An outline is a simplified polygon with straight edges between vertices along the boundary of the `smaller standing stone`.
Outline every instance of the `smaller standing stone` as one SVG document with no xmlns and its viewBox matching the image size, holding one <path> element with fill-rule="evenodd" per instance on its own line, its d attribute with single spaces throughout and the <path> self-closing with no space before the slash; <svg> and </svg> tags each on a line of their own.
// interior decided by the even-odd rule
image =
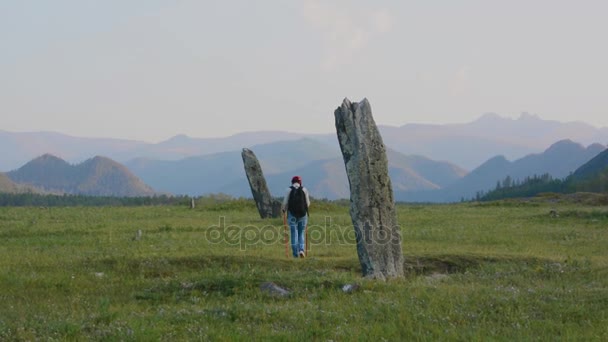
<svg viewBox="0 0 608 342">
<path fill-rule="evenodd" d="M 251 150 L 244 148 L 242 151 L 242 157 L 248 181 L 261 218 L 275 218 L 280 216 L 280 203 L 272 198 L 267 186 L 261 167 L 257 158 Z"/>
<path fill-rule="evenodd" d="M 191 198 L 190 209 L 195 209 L 195 202 L 194 198 Z"/>
</svg>

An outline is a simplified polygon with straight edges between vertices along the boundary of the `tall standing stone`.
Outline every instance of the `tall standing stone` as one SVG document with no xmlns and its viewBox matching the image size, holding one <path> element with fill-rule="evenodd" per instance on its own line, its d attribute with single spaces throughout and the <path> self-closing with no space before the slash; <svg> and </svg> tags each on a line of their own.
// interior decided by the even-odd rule
<svg viewBox="0 0 608 342">
<path fill-rule="evenodd" d="M 388 172 L 388 163 L 385 146 L 373 118 L 369 102 L 365 99 L 358 103 L 351 103 L 348 99 L 344 99 L 343 104 L 334 111 L 337 135 L 345 164 L 350 187 L 350 213 L 357 239 L 357 251 L 364 277 L 383 279 L 404 276 L 400 228 L 397 222 L 391 181 Z"/>
<path fill-rule="evenodd" d="M 261 167 L 257 158 L 251 150 L 244 148 L 242 151 L 242 156 L 244 167 L 254 200 L 255 200 L 261 218 L 274 218 L 280 216 L 280 207 L 281 205 L 279 201 L 273 199 L 268 189 Z"/>
</svg>

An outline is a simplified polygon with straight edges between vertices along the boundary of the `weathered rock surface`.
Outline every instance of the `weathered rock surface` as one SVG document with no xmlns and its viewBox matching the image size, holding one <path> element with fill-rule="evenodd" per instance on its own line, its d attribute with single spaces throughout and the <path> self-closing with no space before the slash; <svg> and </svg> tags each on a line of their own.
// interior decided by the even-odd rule
<svg viewBox="0 0 608 342">
<path fill-rule="evenodd" d="M 397 223 L 391 182 L 388 172 L 388 164 L 385 145 L 374 121 L 370 104 L 365 98 L 360 103 L 352 103 L 346 98 L 340 107 L 335 110 L 335 124 L 339 142 L 346 168 L 350 189 L 350 213 L 357 239 L 357 252 L 362 268 L 362 272 L 365 277 L 382 279 L 404 276 L 400 228 Z"/>
<path fill-rule="evenodd" d="M 281 203 L 278 201 L 273 199 L 270 193 L 260 165 L 258 160 L 254 153 L 250 150 L 245 148 L 242 151 L 242 156 L 244 167 L 254 200 L 255 200 L 261 218 L 275 218 L 280 216 L 281 208 Z"/>
</svg>

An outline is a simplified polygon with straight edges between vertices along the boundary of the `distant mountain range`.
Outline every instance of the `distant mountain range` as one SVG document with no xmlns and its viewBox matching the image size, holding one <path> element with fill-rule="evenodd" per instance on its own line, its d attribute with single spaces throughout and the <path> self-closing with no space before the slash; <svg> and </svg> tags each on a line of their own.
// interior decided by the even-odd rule
<svg viewBox="0 0 608 342">
<path fill-rule="evenodd" d="M 32 160 L 18 169 L 5 174 L 11 181 L 19 185 L 36 189 L 42 193 L 55 193 L 78 194 L 96 196 L 116 196 L 120 197 L 143 196 L 151 196 L 155 194 L 154 190 L 135 176 L 124 166 L 110 159 L 103 157 L 95 157 L 77 165 L 72 165 L 61 159 L 50 154 L 46 154 Z"/>
<path fill-rule="evenodd" d="M 34 159 L 16 170 L 0 175 L 0 192 L 38 191 L 45 193 L 59 193 L 116 196 L 146 196 L 155 194 L 153 188 L 163 193 L 198 196 L 213 193 L 223 193 L 238 197 L 250 197 L 251 193 L 244 173 L 240 151 L 219 153 L 170 161 L 139 158 L 131 161 L 124 166 L 108 158 L 94 157 L 74 166 L 50 153 Z M 507 176 L 514 180 L 547 173 L 556 178 L 564 178 L 607 149 L 598 143 L 586 147 L 569 140 L 562 140 L 552 145 L 541 153 L 528 155 L 514 161 L 509 161 L 503 156 L 493 157 L 469 173 L 454 164 L 413 155 L 406 155 L 388 148 L 389 172 L 395 193 L 395 200 L 414 202 L 450 202 L 474 198 L 478 192 L 491 190 Z M 349 198 L 349 189 L 343 161 L 339 151 L 331 145 L 309 138 L 257 145 L 252 148 L 260 161 L 271 193 L 278 197 L 282 196 L 292 176 L 301 174 L 305 184 L 314 197 L 332 199 Z M 578 172 L 583 173 L 585 169 L 581 168 Z"/>
<path fill-rule="evenodd" d="M 443 160 L 470 170 L 492 157 L 502 155 L 509 160 L 520 158 L 532 153 L 538 153 L 554 142 L 565 139 L 569 139 L 585 145 L 608 142 L 608 128 L 597 128 L 581 122 L 562 123 L 557 121 L 543 120 L 536 116 L 524 113 L 517 119 L 504 118 L 494 114 L 487 114 L 472 122 L 460 124 L 431 125 L 409 124 L 400 127 L 388 126 L 379 126 L 385 144 L 394 150 L 406 155 L 419 155 L 434 160 Z M 197 157 L 225 152 L 239 152 L 242 148 L 282 141 L 297 140 L 305 137 L 325 144 L 333 149 L 337 149 L 337 141 L 334 133 L 326 134 L 299 134 L 275 131 L 246 132 L 223 138 L 193 138 L 181 135 L 156 144 L 137 141 L 116 139 L 80 138 L 51 132 L 19 133 L 0 131 L 0 171 L 9 171 L 17 168 L 34 158 L 48 152 L 72 163 L 79 163 L 95 155 L 103 155 L 122 163 L 138 158 L 157 160 L 179 160 L 190 157 Z"/>
<path fill-rule="evenodd" d="M 331 199 L 346 198 L 350 197 L 348 182 L 342 157 L 338 155 L 332 159 L 313 160 L 301 167 L 278 173 L 265 174 L 270 192 L 276 196 L 283 196 L 289 184 L 289 180 L 295 175 L 303 175 L 304 183 L 314 197 Z M 466 171 L 450 163 L 434 161 L 424 157 L 416 156 L 406 156 L 398 152 L 388 149 L 389 173 L 394 189 L 402 191 L 421 191 L 441 188 L 444 184 L 449 184 L 465 175 Z M 246 178 L 242 177 L 231 184 L 221 187 L 220 191 L 235 196 L 243 196 L 250 197 L 251 195 Z"/>
<path fill-rule="evenodd" d="M 0 171 L 9 171 L 17 168 L 34 158 L 47 153 L 57 156 L 72 163 L 79 163 L 89 158 L 93 155 L 102 155 L 122 163 L 138 158 L 145 158 L 163 160 L 177 160 L 185 158 L 230 151 L 239 151 L 244 147 L 276 141 L 294 140 L 301 139 L 304 135 L 285 132 L 262 131 L 258 132 L 246 132 L 223 138 L 191 138 L 184 135 L 178 135 L 167 140 L 156 144 L 130 140 L 103 138 L 89 138 L 75 137 L 53 132 L 34 132 L 20 133 L 0 131 L 0 150 L 2 157 L 0 161 Z"/>
<path fill-rule="evenodd" d="M 332 199 L 349 197 L 349 189 L 343 161 L 337 148 L 316 140 L 305 138 L 299 140 L 277 142 L 259 145 L 252 148 L 259 160 L 270 190 L 276 196 L 283 196 L 283 190 L 289 186 L 289 181 L 294 174 L 302 175 L 306 185 L 315 197 Z M 176 161 L 165 161 L 145 159 L 137 159 L 129 162 L 125 165 L 145 182 L 158 190 L 179 194 L 198 195 L 208 193 L 222 192 L 239 197 L 250 197 L 251 193 L 244 172 L 240 152 L 225 152 L 204 156 L 188 158 Z M 465 170 L 446 162 L 439 162 L 418 156 L 407 156 L 389 149 L 389 169 L 394 187 L 403 191 L 437 189 L 458 179 L 466 174 Z"/>
<path fill-rule="evenodd" d="M 570 140 L 562 140 L 552 145 L 543 152 L 529 155 L 511 162 L 503 156 L 493 157 L 469 173 L 455 165 L 447 162 L 436 161 L 420 156 L 407 156 L 392 149 L 388 149 L 389 171 L 397 200 L 421 202 L 452 202 L 475 197 L 476 192 L 489 190 L 509 175 L 513 180 L 547 173 L 556 178 L 563 178 L 604 150 L 604 146 L 595 144 L 585 147 Z M 262 165 L 270 191 L 276 196 L 282 196 L 293 174 L 304 176 L 304 182 L 314 197 L 333 199 L 349 197 L 348 183 L 343 162 L 339 152 L 318 141 L 310 139 L 259 145 L 252 148 Z M 220 192 L 239 197 L 250 197 L 251 193 L 243 170 L 240 152 L 228 152 L 175 161 L 136 160 L 126 164 L 134 173 L 147 183 L 160 190 L 178 194 L 196 195 Z"/>
<path fill-rule="evenodd" d="M 400 192 L 394 196 L 403 200 L 429 202 L 453 202 L 461 200 L 474 198 L 477 192 L 482 191 L 486 192 L 494 188 L 498 182 L 509 176 L 514 180 L 518 179 L 522 180 L 527 177 L 535 175 L 549 174 L 554 178 L 564 178 L 607 148 L 603 145 L 593 144 L 586 148 L 581 145 L 570 140 L 562 140 L 552 145 L 542 153 L 529 155 L 511 162 L 503 156 L 497 156 L 490 159 L 460 179 L 439 190 L 423 192 L 412 192 L 408 193 Z"/>
<path fill-rule="evenodd" d="M 470 170 L 478 166 L 483 162 L 497 155 L 501 155 L 510 160 L 517 159 L 533 153 L 540 153 L 548 146 L 558 141 L 568 139 L 587 146 L 596 143 L 608 144 L 608 128 L 596 128 L 583 122 L 572 122 L 564 123 L 556 121 L 544 120 L 534 115 L 524 113 L 517 119 L 510 119 L 489 113 L 472 122 L 463 124 L 429 125 L 410 124 L 397 128 L 384 127 L 382 134 L 384 142 L 402 153 L 423 155 L 436 160 L 447 160 Z"/>
<path fill-rule="evenodd" d="M 233 195 L 251 195 L 245 176 L 241 154 L 241 150 L 186 158 L 174 161 L 140 158 L 129 161 L 125 165 L 135 174 L 148 184 L 158 190 L 175 194 L 197 195 L 222 192 L 228 193 L 226 188 L 238 181 L 244 181 L 245 192 L 229 192 Z M 255 146 L 255 152 L 266 176 L 284 171 L 297 169 L 315 160 L 331 158 L 337 155 L 337 149 L 315 140 L 309 139 L 301 139 L 294 141 L 282 141 Z"/>
<path fill-rule="evenodd" d="M 3 153 L 0 165 L 13 170 L 0 177 L 0 191 L 39 191 L 55 193 L 75 193 L 95 195 L 144 196 L 159 192 L 197 196 L 220 192 L 235 196 L 251 197 L 240 154 L 243 147 L 251 148 L 259 158 L 271 192 L 276 196 L 282 196 L 292 175 L 300 175 L 314 197 L 333 199 L 349 197 L 348 183 L 335 134 L 315 135 L 293 134 L 286 132 L 248 132 L 224 138 L 198 139 L 181 135 L 157 144 L 125 140 L 77 138 L 55 133 L 13 133 L 0 131 L 0 149 Z M 450 202 L 473 198 L 477 192 L 490 190 L 506 176 L 516 179 L 547 173 L 556 178 L 563 178 L 602 152 L 606 148 L 595 141 L 608 141 L 608 128 L 598 129 L 583 123 L 561 123 L 526 114 L 517 119 L 506 119 L 493 114 L 488 114 L 467 124 L 380 126 L 383 139 L 388 148 L 389 170 L 397 201 Z M 458 165 L 479 165 L 469 172 Z M 87 159 L 90 155 L 103 154 L 110 156 Z M 43 156 L 24 160 L 33 154 Z"/>
<path fill-rule="evenodd" d="M 607 203 L 605 194 L 608 193 L 608 149 L 605 150 L 578 168 L 568 176 L 562 179 L 556 179 L 547 174 L 533 176 L 527 178 L 521 182 L 506 182 L 501 186 L 497 186 L 493 189 L 475 197 L 482 201 L 488 201 L 517 198 L 528 198 L 537 196 L 543 193 L 551 195 L 541 197 L 554 199 L 562 197 L 553 194 L 594 193 L 597 195 L 581 194 L 580 196 L 564 197 L 577 202 L 581 202 L 596 205 L 604 205 Z"/>
</svg>

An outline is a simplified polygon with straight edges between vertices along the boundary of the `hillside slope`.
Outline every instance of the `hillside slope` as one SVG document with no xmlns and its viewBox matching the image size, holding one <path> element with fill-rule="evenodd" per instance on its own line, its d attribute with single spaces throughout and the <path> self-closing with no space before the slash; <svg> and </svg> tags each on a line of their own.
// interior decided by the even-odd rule
<svg viewBox="0 0 608 342">
<path fill-rule="evenodd" d="M 470 199 L 475 197 L 477 192 L 490 190 L 495 188 L 498 182 L 510 176 L 512 180 L 523 180 L 534 175 L 548 174 L 555 178 L 564 178 L 604 150 L 606 148 L 599 144 L 592 144 L 586 148 L 569 140 L 563 140 L 553 144 L 542 153 L 529 155 L 512 162 L 507 160 L 504 156 L 498 156 L 490 159 L 472 171 L 461 179 L 442 189 L 435 191 L 408 193 L 401 192 L 396 195 L 398 200 L 429 202 L 454 202 L 464 199 Z"/>
<path fill-rule="evenodd" d="M 18 185 L 13 182 L 6 174 L 2 173 L 0 173 L 0 193 L 15 193 L 19 192 L 19 188 Z"/>
<path fill-rule="evenodd" d="M 77 179 L 78 178 L 77 171 L 74 167 L 62 159 L 50 154 L 45 154 L 30 161 L 18 169 L 7 173 L 10 179 L 16 183 L 28 184 L 41 189 L 49 191 L 56 191 L 60 189 L 64 192 L 69 193 L 74 193 L 76 189 Z"/>
<path fill-rule="evenodd" d="M 608 192 L 608 148 L 591 160 L 576 170 L 568 180 L 567 186 L 569 191 L 574 191 L 597 192 L 604 193 Z"/>
<path fill-rule="evenodd" d="M 71 165 L 58 157 L 47 154 L 34 159 L 18 169 L 6 174 L 14 182 L 31 186 L 41 189 L 45 192 L 88 195 L 95 196 L 150 196 L 155 194 L 154 190 L 135 176 L 124 166 L 108 158 L 102 157 L 95 157 L 77 165 Z"/>
<path fill-rule="evenodd" d="M 589 161 L 577 169 L 572 175 L 572 179 L 578 180 L 587 178 L 592 177 L 604 171 L 608 168 L 608 149 L 604 149 L 604 150 Z"/>
</svg>

